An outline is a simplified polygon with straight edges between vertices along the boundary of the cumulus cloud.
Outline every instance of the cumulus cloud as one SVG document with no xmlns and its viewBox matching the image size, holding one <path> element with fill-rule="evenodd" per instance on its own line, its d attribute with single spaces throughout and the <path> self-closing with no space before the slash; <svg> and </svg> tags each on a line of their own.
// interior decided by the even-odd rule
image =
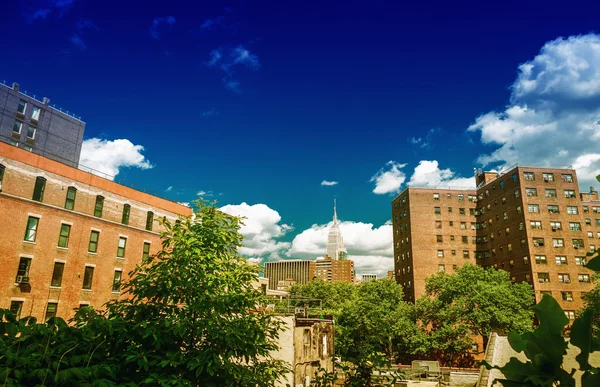
<svg viewBox="0 0 600 387">
<path fill-rule="evenodd" d="M 359 273 L 375 273 L 381 276 L 387 274 L 387 270 L 393 270 L 393 245 L 392 224 L 387 222 L 383 225 L 376 227 L 370 223 L 347 221 L 342 221 L 339 225 L 349 257 L 355 262 L 355 270 Z M 316 224 L 298 234 L 293 240 L 288 255 L 295 258 L 308 259 L 314 259 L 319 256 L 323 256 L 326 249 L 328 231 L 332 224 L 331 223 L 320 225 Z"/>
<path fill-rule="evenodd" d="M 394 161 L 388 161 L 385 166 L 378 171 L 370 180 L 371 182 L 375 183 L 375 187 L 372 191 L 377 194 L 399 193 L 402 185 L 406 179 L 406 175 L 400 170 L 406 166 L 406 164 L 401 164 Z"/>
<path fill-rule="evenodd" d="M 139 145 L 135 145 L 130 141 L 126 139 L 107 140 L 96 138 L 92 138 L 83 141 L 82 149 L 80 159 L 80 169 L 90 171 L 94 173 L 106 174 L 106 177 L 112 180 L 119 172 L 121 168 L 132 167 L 143 169 L 150 169 L 152 166 L 142 153 L 145 147 Z"/>
<path fill-rule="evenodd" d="M 222 211 L 228 214 L 236 216 L 245 217 L 240 232 L 244 237 L 243 247 L 240 249 L 240 253 L 245 256 L 251 258 L 264 258 L 268 260 L 280 259 L 282 255 L 290 248 L 290 243 L 276 240 L 292 230 L 291 226 L 281 223 L 281 217 L 278 212 L 264 204 L 258 204 L 250 205 L 244 202 L 238 205 L 228 205 L 221 207 Z"/>
<path fill-rule="evenodd" d="M 426 160 L 421 160 L 415 169 L 407 185 L 417 187 L 440 187 L 474 189 L 475 187 L 475 181 L 474 177 L 468 178 L 457 176 L 454 172 L 449 169 L 440 169 L 439 166 L 438 161 L 434 160 L 430 161 Z"/>
<path fill-rule="evenodd" d="M 533 59 L 519 66 L 518 75 L 512 86 L 509 105 L 501 112 L 488 112 L 477 118 L 467 131 L 479 133 L 483 144 L 498 146 L 492 153 L 479 155 L 478 161 L 484 166 L 494 166 L 500 169 L 516 163 L 523 165 L 548 166 L 571 166 L 578 170 L 579 181 L 583 186 L 595 184 L 594 176 L 600 173 L 600 159 L 598 151 L 600 147 L 600 35 L 590 34 L 557 39 L 546 43 Z"/>
<path fill-rule="evenodd" d="M 158 40 L 160 39 L 160 35 L 159 28 L 162 25 L 166 25 L 170 26 L 174 25 L 176 21 L 175 17 L 171 16 L 166 16 L 168 17 L 161 17 L 155 18 L 152 22 L 152 24 L 149 31 L 149 34 L 153 39 Z"/>
<path fill-rule="evenodd" d="M 321 182 L 321 186 L 334 186 L 338 184 L 338 182 L 336 181 L 330 181 L 324 180 Z"/>
</svg>

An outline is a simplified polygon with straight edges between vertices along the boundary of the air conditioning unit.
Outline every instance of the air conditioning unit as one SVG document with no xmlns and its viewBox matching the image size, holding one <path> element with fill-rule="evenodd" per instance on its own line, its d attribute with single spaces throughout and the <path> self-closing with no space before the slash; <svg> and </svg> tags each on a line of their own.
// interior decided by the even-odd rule
<svg viewBox="0 0 600 387">
<path fill-rule="evenodd" d="M 557 228 L 556 227 L 552 227 L 552 231 L 555 232 L 557 231 Z"/>
<path fill-rule="evenodd" d="M 549 182 L 550 180 L 551 179 L 544 178 L 544 180 L 543 178 L 544 182 Z"/>
<path fill-rule="evenodd" d="M 15 282 L 19 284 L 28 284 L 29 282 L 29 277 L 27 276 L 17 276 Z"/>
<path fill-rule="evenodd" d="M 573 298 L 571 297 L 567 297 L 567 299 L 565 300 L 572 302 L 573 300 Z"/>
</svg>

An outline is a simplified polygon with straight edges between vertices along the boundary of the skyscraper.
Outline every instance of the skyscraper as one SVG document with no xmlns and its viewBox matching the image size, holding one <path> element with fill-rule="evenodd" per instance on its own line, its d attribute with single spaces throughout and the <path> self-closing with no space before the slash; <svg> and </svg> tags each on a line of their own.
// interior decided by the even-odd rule
<svg viewBox="0 0 600 387">
<path fill-rule="evenodd" d="M 343 242 L 343 238 L 341 234 L 341 230 L 339 228 L 337 215 L 336 208 L 336 202 L 334 198 L 334 207 L 333 224 L 329 231 L 327 244 L 326 255 L 330 257 L 335 260 L 340 259 L 345 259 L 347 255 L 346 249 L 344 247 Z"/>
</svg>

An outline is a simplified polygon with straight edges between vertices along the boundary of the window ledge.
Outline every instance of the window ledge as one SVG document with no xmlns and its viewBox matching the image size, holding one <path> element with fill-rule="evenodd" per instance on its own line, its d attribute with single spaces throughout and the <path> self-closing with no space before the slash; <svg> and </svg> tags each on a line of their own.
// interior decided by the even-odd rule
<svg viewBox="0 0 600 387">
<path fill-rule="evenodd" d="M 127 258 L 124 257 L 116 257 L 117 260 L 123 261 Z"/>
<path fill-rule="evenodd" d="M 83 292 L 92 292 L 92 289 L 82 289 Z"/>
<path fill-rule="evenodd" d="M 61 290 L 62 288 L 62 286 L 52 286 L 52 285 L 48 288 L 55 290 Z"/>
<path fill-rule="evenodd" d="M 36 245 L 36 242 L 28 241 L 24 240 L 23 243 L 27 244 Z"/>
<path fill-rule="evenodd" d="M 120 291 L 112 291 L 112 294 L 119 295 L 121 294 Z"/>
<path fill-rule="evenodd" d="M 97 252 L 92 252 L 88 251 L 87 254 L 90 255 L 97 255 Z"/>
<path fill-rule="evenodd" d="M 65 247 L 63 247 L 57 246 L 58 251 L 59 250 L 68 251 L 69 249 Z"/>
</svg>

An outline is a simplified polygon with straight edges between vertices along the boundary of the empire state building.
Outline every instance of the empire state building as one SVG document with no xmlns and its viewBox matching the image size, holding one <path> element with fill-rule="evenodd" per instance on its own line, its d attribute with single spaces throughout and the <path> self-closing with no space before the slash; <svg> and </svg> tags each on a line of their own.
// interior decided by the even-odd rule
<svg viewBox="0 0 600 387">
<path fill-rule="evenodd" d="M 330 257 L 335 260 L 341 260 L 346 258 L 347 252 L 343 244 L 343 238 L 341 232 L 339 228 L 337 215 L 336 208 L 336 202 L 334 198 L 334 207 L 333 224 L 329 230 L 327 242 L 326 255 Z"/>
</svg>

